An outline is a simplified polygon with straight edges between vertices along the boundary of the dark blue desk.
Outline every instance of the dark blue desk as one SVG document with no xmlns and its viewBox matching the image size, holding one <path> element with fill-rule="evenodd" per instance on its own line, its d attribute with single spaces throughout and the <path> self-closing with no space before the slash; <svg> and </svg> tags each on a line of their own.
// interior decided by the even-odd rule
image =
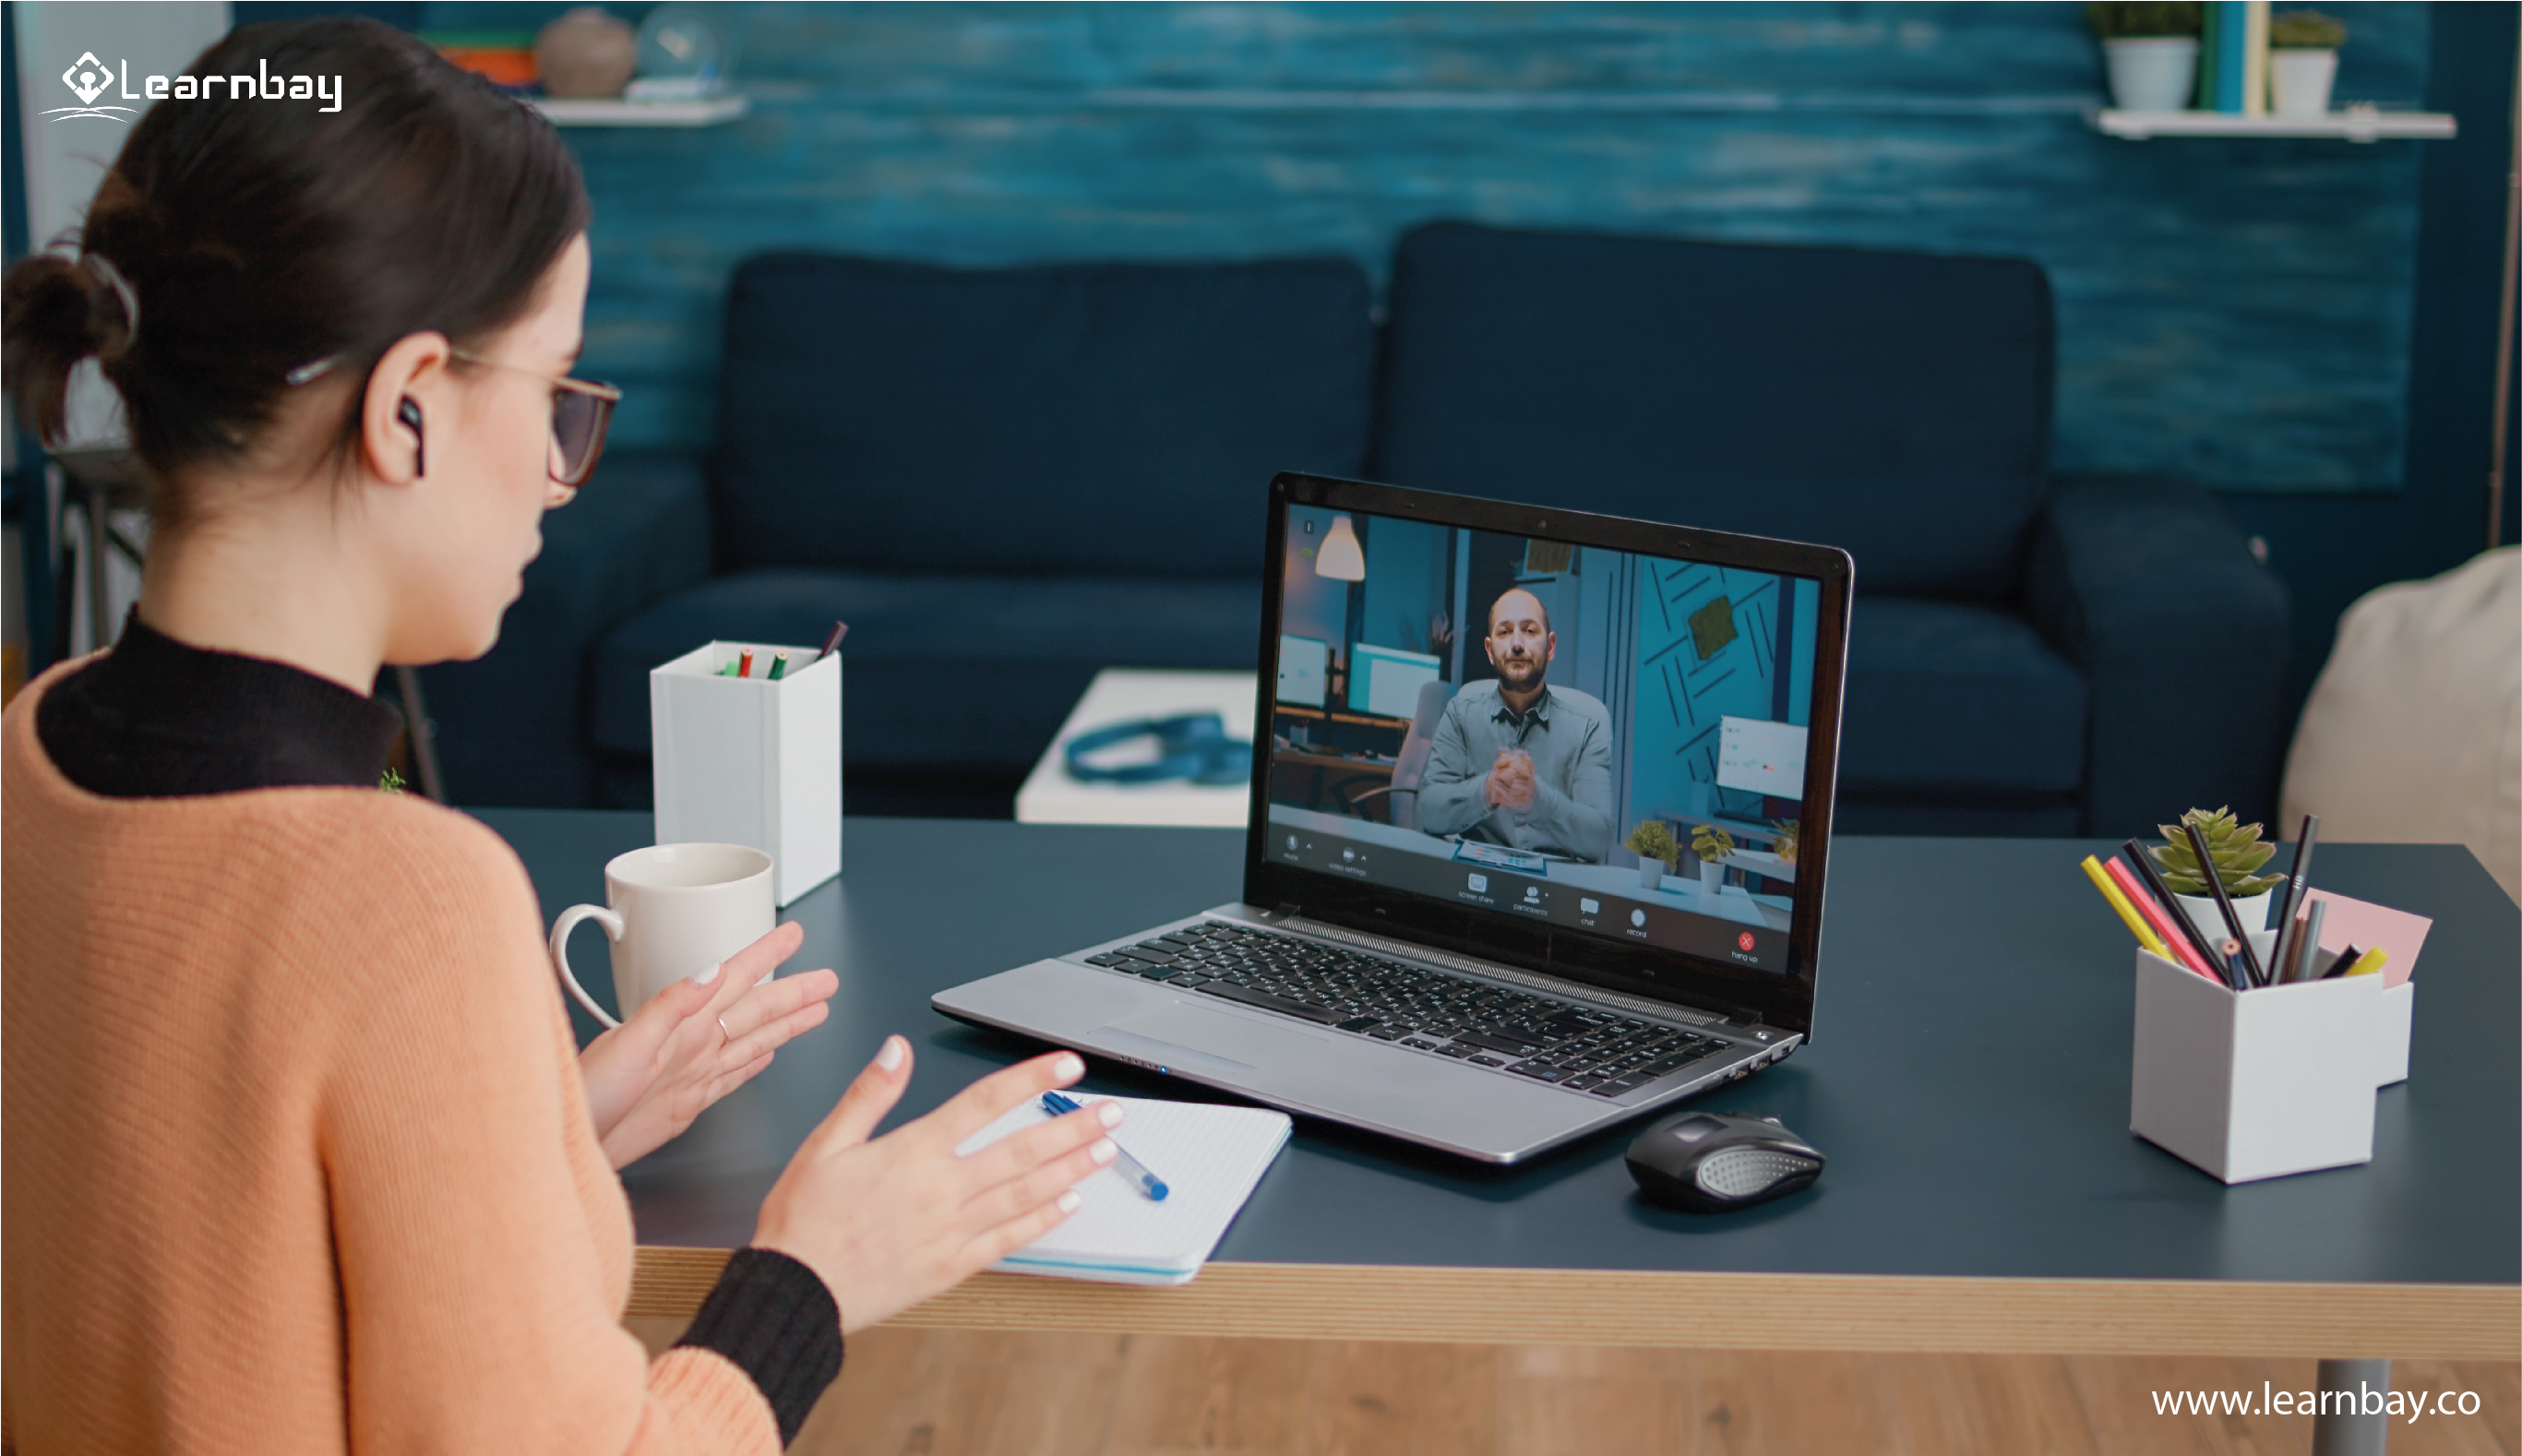
<svg viewBox="0 0 2522 1456">
<path fill-rule="evenodd" d="M 923 1324 L 1248 1335 L 1909 1350 L 2060 1351 L 2516 1359 L 2522 1345 L 2522 913 L 2458 847 L 2331 845 L 2319 854 L 2324 886 L 2435 917 L 2419 971 L 2411 1082 L 2382 1092 L 2372 1163 L 2228 1189 L 2127 1133 L 2133 944 L 2075 867 L 2095 844 L 2062 841 L 1847 838 L 1834 859 L 1816 1038 L 1808 1051 L 1707 1103 L 1781 1117 L 1832 1157 L 1814 1193 L 1731 1216 L 1690 1217 L 1638 1202 L 1620 1163 L 1625 1128 L 1514 1169 L 1484 1169 L 1336 1128 L 1304 1124 L 1196 1284 L 1162 1292 L 988 1275 L 906 1317 Z M 749 1240 L 756 1207 L 785 1159 L 890 1030 L 910 1034 L 919 1058 L 907 1111 L 921 1111 L 1027 1047 L 944 1020 L 925 1005 L 933 990 L 1237 898 L 1241 839 L 1232 831 L 1025 826 L 1004 822 L 851 820 L 844 876 L 791 907 L 809 933 L 797 968 L 832 964 L 842 977 L 831 1019 L 672 1145 L 627 1172 L 643 1250 L 634 1313 L 688 1313 L 726 1250 Z M 578 900 L 602 900 L 602 862 L 651 837 L 646 816 L 486 811 L 534 870 L 547 917 Z M 1152 1076 L 1098 1065 L 1089 1085 L 1136 1095 L 1203 1096 Z"/>
</svg>

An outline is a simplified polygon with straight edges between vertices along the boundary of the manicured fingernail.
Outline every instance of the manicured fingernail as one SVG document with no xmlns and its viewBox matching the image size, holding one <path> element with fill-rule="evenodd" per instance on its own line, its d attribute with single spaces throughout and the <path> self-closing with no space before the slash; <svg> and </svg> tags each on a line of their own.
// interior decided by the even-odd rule
<svg viewBox="0 0 2522 1456">
<path fill-rule="evenodd" d="M 717 980 L 721 972 L 722 966 L 720 963 L 712 963 L 696 974 L 693 978 L 697 983 L 705 985 L 713 983 Z"/>
<path fill-rule="evenodd" d="M 1060 1057 L 1054 1064 L 1052 1070 L 1054 1075 L 1065 1081 L 1075 1079 L 1083 1075 L 1085 1068 L 1081 1058 L 1071 1055 Z"/>
<path fill-rule="evenodd" d="M 1119 1126 L 1125 1115 L 1124 1109 L 1108 1100 L 1096 1104 L 1098 1117 L 1106 1128 Z"/>
<path fill-rule="evenodd" d="M 876 1058 L 877 1066 L 888 1072 L 898 1070 L 903 1063 L 907 1053 L 907 1045 L 898 1034 L 887 1038 L 883 1044 Z"/>
<path fill-rule="evenodd" d="M 1072 1213 L 1079 1207 L 1082 1201 L 1081 1197 L 1072 1190 L 1062 1194 L 1057 1200 L 1056 1205 L 1063 1214 Z"/>
<path fill-rule="evenodd" d="M 1102 1139 L 1094 1144 L 1089 1150 L 1092 1159 L 1098 1164 L 1110 1163 L 1118 1151 L 1116 1146 L 1110 1139 Z"/>
</svg>

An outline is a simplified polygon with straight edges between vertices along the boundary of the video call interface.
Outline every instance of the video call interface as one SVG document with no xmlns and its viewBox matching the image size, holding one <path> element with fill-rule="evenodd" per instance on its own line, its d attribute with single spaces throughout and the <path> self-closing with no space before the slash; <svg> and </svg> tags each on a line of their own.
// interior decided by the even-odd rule
<svg viewBox="0 0 2522 1456">
<path fill-rule="evenodd" d="M 1788 967 L 1820 592 L 1811 580 L 1318 507 L 1288 507 L 1269 770 L 1268 853 L 1283 865 L 1783 973 Z"/>
</svg>

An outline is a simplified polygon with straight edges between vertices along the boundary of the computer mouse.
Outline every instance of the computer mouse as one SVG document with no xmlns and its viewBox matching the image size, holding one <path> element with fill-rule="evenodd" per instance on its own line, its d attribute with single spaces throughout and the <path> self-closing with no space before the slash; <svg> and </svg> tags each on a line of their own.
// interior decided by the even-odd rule
<svg viewBox="0 0 2522 1456">
<path fill-rule="evenodd" d="M 1710 1212 L 1749 1206 L 1810 1187 L 1825 1165 L 1824 1155 L 1774 1119 L 1736 1113 L 1688 1112 L 1652 1126 L 1635 1139 L 1626 1152 L 1627 1167 L 1646 1198 L 1688 1211 Z"/>
</svg>

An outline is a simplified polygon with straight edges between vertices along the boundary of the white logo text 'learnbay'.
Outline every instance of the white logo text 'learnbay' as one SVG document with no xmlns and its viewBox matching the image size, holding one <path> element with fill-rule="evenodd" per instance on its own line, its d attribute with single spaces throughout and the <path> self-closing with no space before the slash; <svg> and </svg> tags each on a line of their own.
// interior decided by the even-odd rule
<svg viewBox="0 0 2522 1456">
<path fill-rule="evenodd" d="M 109 86 L 117 85 L 120 100 L 310 100 L 327 103 L 316 110 L 333 114 L 343 110 L 343 76 L 272 75 L 267 61 L 258 61 L 256 74 L 146 75 L 137 91 L 133 89 L 126 60 L 111 71 L 90 53 L 85 53 L 65 71 L 63 77 L 82 106 L 58 108 L 44 114 L 53 120 L 84 116 L 125 121 L 114 113 L 135 113 L 128 107 L 96 105 Z"/>
</svg>

